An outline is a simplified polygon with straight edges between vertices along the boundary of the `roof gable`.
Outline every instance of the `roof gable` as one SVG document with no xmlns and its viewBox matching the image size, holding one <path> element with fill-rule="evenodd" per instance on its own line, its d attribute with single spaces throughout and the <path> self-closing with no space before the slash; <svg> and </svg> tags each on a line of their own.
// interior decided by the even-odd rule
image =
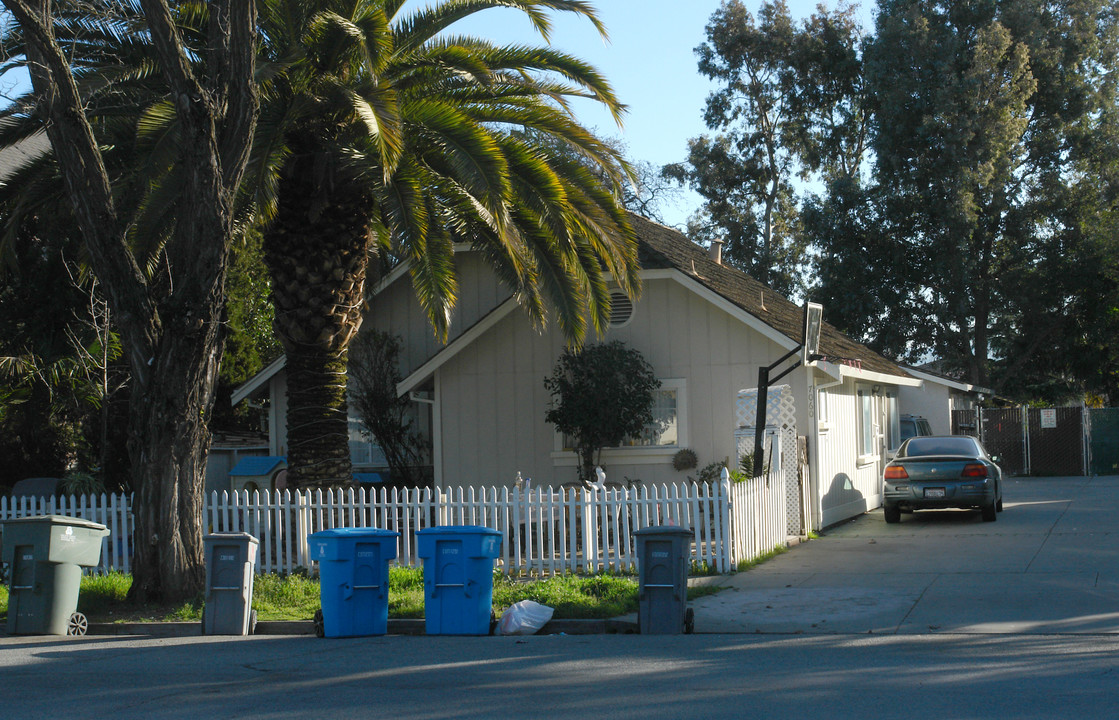
<svg viewBox="0 0 1119 720">
<path fill-rule="evenodd" d="M 675 230 L 631 214 L 631 220 L 640 244 L 639 255 L 643 269 L 669 268 L 686 275 L 795 343 L 802 342 L 804 309 L 740 270 L 714 261 L 706 251 Z M 823 323 L 819 352 L 833 361 L 857 362 L 862 370 L 908 378 L 908 373 L 896 364 L 867 347 L 849 338 L 829 324 Z"/>
</svg>

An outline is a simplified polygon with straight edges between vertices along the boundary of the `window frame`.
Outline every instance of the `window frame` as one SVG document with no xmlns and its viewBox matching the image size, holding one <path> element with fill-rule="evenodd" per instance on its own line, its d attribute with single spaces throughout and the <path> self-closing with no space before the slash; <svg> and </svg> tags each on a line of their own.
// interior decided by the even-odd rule
<svg viewBox="0 0 1119 720">
<path fill-rule="evenodd" d="M 687 378 L 662 378 L 659 390 L 676 390 L 676 411 L 677 433 L 676 443 L 671 445 L 628 445 L 602 449 L 602 460 L 614 464 L 659 464 L 671 459 L 681 448 L 688 447 L 687 418 Z M 573 450 L 564 448 L 563 433 L 554 429 L 554 449 L 551 455 L 554 467 L 573 467 L 579 464 L 578 454 Z"/>
<path fill-rule="evenodd" d="M 857 464 L 862 465 L 870 464 L 877 461 L 879 454 L 875 441 L 875 397 L 870 387 L 856 386 L 857 428 L 856 438 L 857 448 Z"/>
<path fill-rule="evenodd" d="M 374 441 L 371 436 L 367 439 L 364 434 L 368 432 L 359 418 L 351 416 L 348 420 L 349 446 L 351 465 L 357 468 L 387 468 L 388 464 L 384 453 L 379 444 Z M 360 449 L 365 453 L 364 458 L 359 460 L 354 454 L 360 450 L 355 449 L 355 445 L 364 446 Z"/>
</svg>

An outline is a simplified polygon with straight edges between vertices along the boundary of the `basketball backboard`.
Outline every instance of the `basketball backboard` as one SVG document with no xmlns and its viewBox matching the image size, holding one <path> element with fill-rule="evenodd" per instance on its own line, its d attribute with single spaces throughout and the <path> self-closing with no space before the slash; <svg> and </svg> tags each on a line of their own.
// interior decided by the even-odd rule
<svg viewBox="0 0 1119 720">
<path fill-rule="evenodd" d="M 819 358 L 819 347 L 822 325 L 823 308 L 821 304 L 808 302 L 805 306 L 804 313 L 804 334 L 802 344 L 803 351 L 802 362 L 807 365 Z"/>
</svg>

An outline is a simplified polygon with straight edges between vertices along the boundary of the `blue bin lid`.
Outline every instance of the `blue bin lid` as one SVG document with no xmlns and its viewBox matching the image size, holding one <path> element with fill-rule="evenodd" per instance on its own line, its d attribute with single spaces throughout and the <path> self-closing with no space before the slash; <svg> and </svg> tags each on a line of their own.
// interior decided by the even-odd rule
<svg viewBox="0 0 1119 720">
<path fill-rule="evenodd" d="M 231 476 L 261 476 L 270 474 L 278 465 L 286 464 L 286 456 L 248 456 L 241 459 L 229 472 Z"/>
<path fill-rule="evenodd" d="M 449 536 L 460 535 L 490 535 L 501 536 L 502 532 L 484 526 L 470 525 L 454 525 L 450 526 L 440 526 L 425 528 L 417 531 L 417 534 L 434 535 L 445 535 Z"/>
<path fill-rule="evenodd" d="M 694 533 L 692 529 L 684 527 L 672 525 L 660 525 L 643 528 L 632 533 L 637 536 L 656 535 L 669 535 L 692 536 Z"/>
<path fill-rule="evenodd" d="M 322 530 L 308 536 L 308 539 L 339 538 L 385 537 L 399 537 L 401 533 L 380 528 L 370 527 L 345 527 Z"/>
</svg>

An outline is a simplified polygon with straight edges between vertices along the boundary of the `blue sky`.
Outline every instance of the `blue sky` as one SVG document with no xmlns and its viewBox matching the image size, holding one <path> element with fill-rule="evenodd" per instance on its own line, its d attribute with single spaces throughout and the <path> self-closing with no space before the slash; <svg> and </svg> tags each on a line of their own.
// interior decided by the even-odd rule
<svg viewBox="0 0 1119 720">
<path fill-rule="evenodd" d="M 631 160 L 649 162 L 659 166 L 684 159 L 688 139 L 706 133 L 702 118 L 704 102 L 712 87 L 697 71 L 694 49 L 704 41 L 706 23 L 722 2 L 718 0 L 591 0 L 609 31 L 610 43 L 603 43 L 592 25 L 584 19 L 558 16 L 551 37 L 552 45 L 592 63 L 609 79 L 621 101 L 630 107 L 622 130 L 618 129 L 608 114 L 589 102 L 575 108 L 583 124 L 598 131 L 600 135 L 621 137 L 628 147 Z M 522 12 L 504 10 L 488 10 L 461 24 L 462 30 L 500 42 L 540 42 Z M 665 208 L 665 221 L 681 225 L 702 200 L 691 192 L 677 207 Z M 818 3 L 814 0 L 787 0 L 793 17 L 799 19 L 809 16 Z M 860 11 L 865 30 L 870 23 L 869 2 Z M 762 0 L 745 0 L 747 7 L 755 17 Z M 835 0 L 828 0 L 823 4 L 834 8 Z"/>
<path fill-rule="evenodd" d="M 694 49 L 704 41 L 706 24 L 722 0 L 591 0 L 609 31 L 610 41 L 605 44 L 589 21 L 566 14 L 556 15 L 551 39 L 552 45 L 592 63 L 609 79 L 621 101 L 630 107 L 621 130 L 615 125 L 609 114 L 590 101 L 576 106 L 576 112 L 585 126 L 597 130 L 600 135 L 620 137 L 626 144 L 632 161 L 646 161 L 658 166 L 684 159 L 688 139 L 707 132 L 702 120 L 703 105 L 712 85 L 697 72 Z M 538 44 L 542 42 L 522 12 L 495 8 L 482 12 L 457 26 L 460 31 L 507 43 L 514 42 Z M 665 208 L 666 222 L 682 226 L 688 215 L 700 205 L 699 196 L 689 192 L 678 206 Z M 809 16 L 817 4 L 816 0 L 787 0 L 793 17 L 799 19 Z M 865 28 L 870 23 L 870 2 L 862 2 L 861 14 Z M 755 15 L 762 0 L 746 0 L 747 8 Z M 11 78 L 0 80 L 0 91 L 13 91 Z M 834 0 L 825 0 L 824 5 L 835 7 Z M 414 5 L 426 0 L 412 0 Z"/>
</svg>

